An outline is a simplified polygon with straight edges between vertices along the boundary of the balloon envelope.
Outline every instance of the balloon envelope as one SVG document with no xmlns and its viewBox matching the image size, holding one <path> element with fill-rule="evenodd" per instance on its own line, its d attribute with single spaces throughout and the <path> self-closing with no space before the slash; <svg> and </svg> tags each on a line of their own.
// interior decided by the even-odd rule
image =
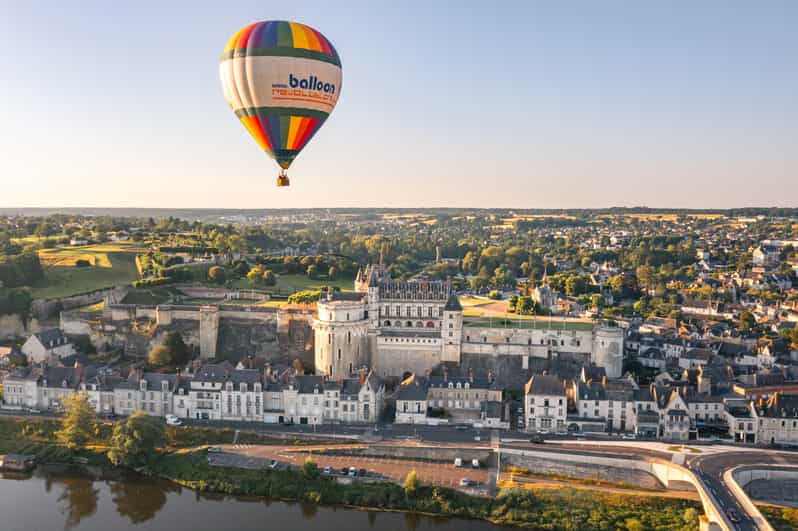
<svg viewBox="0 0 798 531">
<path fill-rule="evenodd" d="M 246 25 L 228 41 L 221 58 L 220 75 L 225 98 L 236 115 L 258 143 L 283 169 L 287 169 L 299 153 L 320 128 L 334 108 L 341 91 L 342 72 L 340 59 L 332 43 L 317 30 L 299 23 L 283 21 L 265 21 Z"/>
</svg>

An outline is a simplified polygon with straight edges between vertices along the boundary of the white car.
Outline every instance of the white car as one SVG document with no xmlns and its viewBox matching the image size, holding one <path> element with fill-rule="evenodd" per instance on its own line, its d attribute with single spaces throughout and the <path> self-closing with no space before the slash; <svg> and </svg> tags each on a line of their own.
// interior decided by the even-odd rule
<svg viewBox="0 0 798 531">
<path fill-rule="evenodd" d="M 177 416 L 170 414 L 169 414 L 165 416 L 166 423 L 167 425 L 178 426 L 182 425 L 182 421 Z"/>
<path fill-rule="evenodd" d="M 637 438 L 635 434 L 625 434 L 621 436 L 623 440 L 636 440 Z"/>
</svg>

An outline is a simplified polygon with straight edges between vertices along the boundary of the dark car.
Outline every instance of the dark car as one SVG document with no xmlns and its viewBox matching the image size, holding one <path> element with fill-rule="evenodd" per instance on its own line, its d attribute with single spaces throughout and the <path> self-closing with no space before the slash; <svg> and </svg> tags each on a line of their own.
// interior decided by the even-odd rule
<svg viewBox="0 0 798 531">
<path fill-rule="evenodd" d="M 729 519 L 732 523 L 739 523 L 741 522 L 740 518 L 738 514 L 735 510 L 731 508 L 727 510 L 727 515 Z"/>
<path fill-rule="evenodd" d="M 363 477 L 367 476 L 368 471 L 364 468 L 360 468 L 358 472 L 358 476 Z"/>
<path fill-rule="evenodd" d="M 531 443 L 539 444 L 543 444 L 545 442 L 542 436 L 540 435 L 534 435 L 530 440 Z"/>
<path fill-rule="evenodd" d="M 342 475 L 348 475 L 349 471 L 349 468 L 347 467 L 342 467 L 340 471 Z"/>
</svg>

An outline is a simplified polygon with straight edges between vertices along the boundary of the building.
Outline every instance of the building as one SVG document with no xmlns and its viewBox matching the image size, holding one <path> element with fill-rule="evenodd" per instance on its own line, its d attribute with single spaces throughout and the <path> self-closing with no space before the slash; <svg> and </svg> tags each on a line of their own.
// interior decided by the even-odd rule
<svg viewBox="0 0 798 531">
<path fill-rule="evenodd" d="M 541 374 L 532 376 L 525 386 L 525 422 L 527 431 L 549 432 L 554 431 L 560 432 L 566 430 L 567 400 L 563 382 L 557 376 Z"/>
<path fill-rule="evenodd" d="M 774 445 L 781 445 L 798 446 L 798 394 L 791 395 L 776 393 L 767 400 L 756 403 L 751 402 L 751 413 L 757 428 L 757 441 L 763 443 Z"/>
<path fill-rule="evenodd" d="M 35 333 L 29 337 L 21 347 L 21 351 L 27 356 L 30 363 L 49 363 L 53 364 L 63 358 L 74 355 L 75 351 L 74 347 L 60 329 L 56 328 L 52 328 Z"/>
<path fill-rule="evenodd" d="M 400 424 L 427 424 L 427 398 L 428 384 L 425 378 L 420 377 L 416 375 L 412 375 L 401 383 L 399 391 L 396 398 L 396 406 L 395 423 Z"/>
<path fill-rule="evenodd" d="M 538 327 L 504 326 L 489 319 L 464 318 L 462 306 L 448 281 L 394 281 L 382 266 L 370 266 L 358 272 L 355 282 L 355 292 L 327 292 L 322 294 L 317 306 L 317 318 L 313 321 L 315 366 L 318 374 L 336 380 L 350 377 L 356 368 L 366 365 L 382 377 L 403 376 L 407 373 L 425 374 L 445 362 L 460 363 L 464 355 L 491 358 L 499 355 L 519 356 L 525 369 L 529 364 L 529 358 L 551 358 L 565 355 L 606 367 L 608 376 L 614 378 L 621 377 L 624 336 L 622 328 L 579 322 L 576 326 L 563 322 L 548 322 Z"/>
</svg>

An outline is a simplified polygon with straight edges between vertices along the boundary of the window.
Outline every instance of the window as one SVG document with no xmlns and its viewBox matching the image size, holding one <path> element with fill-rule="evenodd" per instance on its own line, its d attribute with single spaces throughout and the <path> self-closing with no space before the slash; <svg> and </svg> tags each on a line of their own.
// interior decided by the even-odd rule
<svg viewBox="0 0 798 531">
<path fill-rule="evenodd" d="M 340 347 L 338 350 L 338 359 L 340 362 L 342 355 L 342 353 Z"/>
</svg>

